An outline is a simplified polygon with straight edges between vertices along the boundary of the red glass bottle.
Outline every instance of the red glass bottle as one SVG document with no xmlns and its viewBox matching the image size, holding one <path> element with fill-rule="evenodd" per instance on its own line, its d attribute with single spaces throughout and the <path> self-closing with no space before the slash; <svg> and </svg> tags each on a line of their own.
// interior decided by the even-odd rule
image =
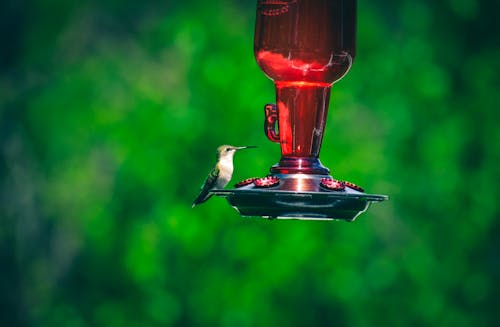
<svg viewBox="0 0 500 327">
<path fill-rule="evenodd" d="M 356 0 L 258 0 L 254 44 L 254 53 L 258 64 L 267 76 L 274 81 L 276 89 L 276 99 L 281 155 L 280 163 L 270 170 L 275 173 L 293 173 L 328 174 L 329 170 L 320 164 L 319 156 L 328 109 L 331 86 L 348 72 L 355 56 Z"/>
</svg>

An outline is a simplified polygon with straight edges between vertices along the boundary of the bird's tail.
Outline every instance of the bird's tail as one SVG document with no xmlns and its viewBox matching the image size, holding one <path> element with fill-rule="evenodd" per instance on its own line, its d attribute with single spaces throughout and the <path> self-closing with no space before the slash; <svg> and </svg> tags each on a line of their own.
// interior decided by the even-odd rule
<svg viewBox="0 0 500 327">
<path fill-rule="evenodd" d="M 201 192 L 198 196 L 193 202 L 192 207 L 193 208 L 197 205 L 198 205 L 208 200 L 213 194 L 207 191 L 205 192 Z"/>
</svg>

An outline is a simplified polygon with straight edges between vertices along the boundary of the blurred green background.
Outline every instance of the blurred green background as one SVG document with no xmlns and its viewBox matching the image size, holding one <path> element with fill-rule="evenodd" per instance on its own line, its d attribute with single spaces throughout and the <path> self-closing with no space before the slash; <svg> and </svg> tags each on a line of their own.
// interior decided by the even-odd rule
<svg viewBox="0 0 500 327">
<path fill-rule="evenodd" d="M 279 147 L 267 141 L 263 133 L 263 105 L 274 100 L 274 86 L 258 68 L 253 57 L 254 1 L 138 1 L 6 0 L 0 4 L 0 284 L 0 326 L 492 326 L 499 322 L 500 270 L 500 132 L 499 127 L 500 45 L 497 1 L 457 0 L 433 1 L 359 0 L 358 54 L 351 72 L 333 87 L 329 117 L 320 159 L 336 177 L 358 183 L 371 193 L 389 194 L 392 200 L 373 206 L 353 223 L 334 222 L 274 221 L 240 217 L 223 199 L 215 198 L 193 210 L 190 205 L 215 159 L 215 149 L 219 144 L 256 145 L 260 148 L 236 154 L 234 181 L 267 174 L 269 167 L 279 160 Z"/>
</svg>

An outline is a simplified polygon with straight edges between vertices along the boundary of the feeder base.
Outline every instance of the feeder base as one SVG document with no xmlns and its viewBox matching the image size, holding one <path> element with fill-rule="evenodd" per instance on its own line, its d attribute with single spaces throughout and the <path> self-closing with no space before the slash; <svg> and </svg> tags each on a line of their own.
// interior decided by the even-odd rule
<svg viewBox="0 0 500 327">
<path fill-rule="evenodd" d="M 368 209 L 370 203 L 383 201 L 389 198 L 383 195 L 361 194 L 357 195 L 353 194 L 332 194 L 332 192 L 296 192 L 261 190 L 214 190 L 214 194 L 226 198 L 229 203 L 243 216 L 255 216 L 272 219 L 276 218 L 283 219 L 318 220 L 338 220 L 353 221 L 355 218 Z"/>
</svg>

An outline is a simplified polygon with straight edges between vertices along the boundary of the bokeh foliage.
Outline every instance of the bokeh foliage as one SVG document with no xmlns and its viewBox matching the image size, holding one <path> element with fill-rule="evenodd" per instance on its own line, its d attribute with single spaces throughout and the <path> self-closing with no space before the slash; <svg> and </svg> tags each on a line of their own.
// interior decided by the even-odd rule
<svg viewBox="0 0 500 327">
<path fill-rule="evenodd" d="M 3 40 L 0 53 L 0 324 L 7 326 L 492 326 L 498 322 L 500 275 L 500 205 L 500 133 L 499 124 L 500 52 L 497 2 L 472 0 L 420 1 L 359 1 L 358 55 L 350 74 L 334 86 L 321 158 L 336 177 L 363 185 L 369 192 L 391 195 L 391 201 L 375 205 L 353 223 L 285 221 L 242 218 L 219 197 L 191 210 L 190 205 L 213 161 L 217 144 L 258 145 L 258 149 L 237 154 L 234 180 L 264 175 L 279 158 L 279 148 L 265 139 L 262 129 L 264 104 L 274 99 L 273 85 L 256 66 L 252 53 L 255 1 L 114 1 L 10 0 L 0 4 L 0 31 Z"/>
</svg>

